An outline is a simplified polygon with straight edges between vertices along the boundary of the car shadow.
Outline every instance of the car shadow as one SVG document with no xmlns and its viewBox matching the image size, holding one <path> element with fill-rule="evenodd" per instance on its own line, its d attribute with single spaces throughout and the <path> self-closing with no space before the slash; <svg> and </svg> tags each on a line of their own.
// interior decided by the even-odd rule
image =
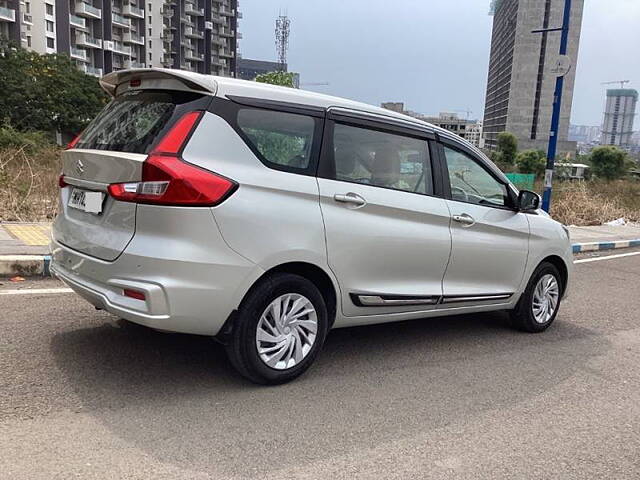
<svg viewBox="0 0 640 480">
<path fill-rule="evenodd" d="M 120 438 L 165 462 L 207 472 L 214 468 L 220 475 L 265 473 L 294 464 L 299 465 L 348 452 L 355 447 L 374 446 L 389 439 L 412 435 L 453 423 L 470 421 L 489 410 L 510 408 L 556 387 L 581 369 L 590 358 L 604 353 L 609 348 L 606 339 L 587 329 L 559 319 L 545 334 L 533 335 L 512 331 L 505 313 L 487 313 L 332 330 L 316 365 L 297 381 L 277 387 L 256 386 L 237 376 L 226 359 L 222 346 L 205 337 L 156 332 L 121 320 L 55 335 L 51 346 L 56 362 L 83 403 L 83 410 L 96 418 Z M 285 452 L 273 463 L 273 451 Z"/>
</svg>

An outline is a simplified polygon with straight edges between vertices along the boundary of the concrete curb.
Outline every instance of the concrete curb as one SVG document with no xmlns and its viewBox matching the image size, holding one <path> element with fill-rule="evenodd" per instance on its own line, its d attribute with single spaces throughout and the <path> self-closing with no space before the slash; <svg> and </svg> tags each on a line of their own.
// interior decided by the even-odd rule
<svg viewBox="0 0 640 480">
<path fill-rule="evenodd" d="M 50 267 L 51 255 L 0 255 L 0 276 L 51 276 Z M 573 254 L 584 252 L 634 247 L 640 247 L 640 239 L 634 239 L 632 240 L 624 240 L 578 243 L 572 244 Z"/>
<path fill-rule="evenodd" d="M 0 276 L 50 276 L 50 265 L 51 255 L 0 255 Z"/>
<path fill-rule="evenodd" d="M 622 240 L 598 242 L 592 242 L 580 243 L 572 244 L 573 254 L 578 253 L 590 251 L 606 250 L 622 248 L 636 247 L 640 246 L 640 239 L 634 239 L 630 240 Z"/>
</svg>

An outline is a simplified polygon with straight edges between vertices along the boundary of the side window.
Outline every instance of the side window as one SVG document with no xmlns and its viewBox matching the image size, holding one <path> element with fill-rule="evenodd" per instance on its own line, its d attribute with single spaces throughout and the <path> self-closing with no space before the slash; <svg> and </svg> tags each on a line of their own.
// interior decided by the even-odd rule
<svg viewBox="0 0 640 480">
<path fill-rule="evenodd" d="M 482 205 L 495 206 L 505 206 L 509 204 L 509 199 L 506 185 L 502 184 L 497 180 L 475 160 L 469 156 L 463 153 L 445 146 L 444 150 L 451 187 L 451 192 L 453 200 Z"/>
<path fill-rule="evenodd" d="M 314 118 L 304 115 L 268 110 L 243 108 L 239 110 L 237 120 L 239 128 L 245 133 L 251 143 L 269 163 L 282 167 L 303 170 L 309 166 L 315 126 Z"/>
<path fill-rule="evenodd" d="M 433 185 L 428 146 L 425 140 L 336 123 L 333 136 L 335 171 L 335 179 L 411 192 L 433 195 Z"/>
</svg>

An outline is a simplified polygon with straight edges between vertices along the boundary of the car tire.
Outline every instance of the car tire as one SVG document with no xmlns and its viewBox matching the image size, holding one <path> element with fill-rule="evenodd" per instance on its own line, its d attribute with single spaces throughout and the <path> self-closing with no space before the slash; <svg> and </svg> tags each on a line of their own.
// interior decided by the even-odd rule
<svg viewBox="0 0 640 480">
<path fill-rule="evenodd" d="M 316 286 L 309 280 L 301 276 L 288 273 L 275 273 L 263 279 L 250 290 L 241 303 L 226 344 L 226 349 L 230 362 L 239 373 L 250 381 L 260 384 L 280 384 L 288 382 L 303 374 L 315 360 L 324 342 L 328 329 L 328 317 L 326 305 L 322 295 Z M 276 319 L 276 312 L 281 315 Z"/>
<path fill-rule="evenodd" d="M 554 321 L 559 310 L 564 287 L 558 269 L 551 263 L 543 262 L 536 269 L 532 275 L 525 290 L 521 296 L 514 310 L 510 311 L 513 326 L 520 330 L 531 333 L 537 333 L 545 331 Z M 548 311 L 553 303 L 551 298 L 555 289 L 555 305 L 552 312 Z M 548 287 L 549 296 L 543 294 Z M 545 301 L 548 306 L 545 312 Z"/>
</svg>

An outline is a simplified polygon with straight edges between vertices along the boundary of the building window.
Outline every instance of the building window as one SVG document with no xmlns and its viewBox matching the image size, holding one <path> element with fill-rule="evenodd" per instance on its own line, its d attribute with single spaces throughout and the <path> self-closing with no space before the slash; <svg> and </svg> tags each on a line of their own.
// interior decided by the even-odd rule
<svg viewBox="0 0 640 480">
<path fill-rule="evenodd" d="M 148 30 L 149 36 L 152 36 L 152 28 L 149 28 Z"/>
<path fill-rule="evenodd" d="M 53 5 L 49 4 L 45 4 L 46 8 L 46 14 L 52 16 L 54 15 L 53 10 Z"/>
<path fill-rule="evenodd" d="M 32 46 L 32 38 L 31 36 L 27 36 L 27 46 L 30 47 Z"/>
<path fill-rule="evenodd" d="M 47 48 L 54 48 L 55 44 L 54 43 L 54 39 L 49 37 L 47 37 L 46 40 Z"/>
<path fill-rule="evenodd" d="M 54 32 L 54 24 L 52 21 L 46 20 L 46 31 L 49 32 Z"/>
</svg>

